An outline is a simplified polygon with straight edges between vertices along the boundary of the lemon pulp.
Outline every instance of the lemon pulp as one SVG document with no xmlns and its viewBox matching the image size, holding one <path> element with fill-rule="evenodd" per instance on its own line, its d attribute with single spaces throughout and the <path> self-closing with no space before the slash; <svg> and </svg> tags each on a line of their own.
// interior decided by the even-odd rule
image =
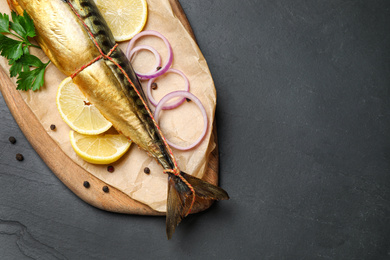
<svg viewBox="0 0 390 260">
<path fill-rule="evenodd" d="M 120 134 L 112 134 L 90 135 L 83 135 L 71 130 L 70 133 L 70 138 L 71 144 L 76 153 L 84 160 L 90 163 L 97 164 L 109 164 L 114 162 L 121 158 L 131 145 L 131 141 L 127 139 L 127 138 Z"/>
<path fill-rule="evenodd" d="M 102 14 L 113 34 L 115 40 L 119 42 L 129 40 L 135 35 L 140 32 L 143 28 L 145 26 L 148 14 L 147 4 L 146 0 L 95 0 L 96 5 Z"/>
<path fill-rule="evenodd" d="M 63 120 L 74 130 L 80 133 L 85 134 L 94 135 L 102 133 L 108 130 L 112 125 L 109 121 L 104 118 L 104 117 L 94 105 L 89 103 L 83 94 L 79 89 L 76 84 L 73 83 L 71 78 L 69 77 L 62 81 L 58 89 L 56 99 L 57 107 L 60 114 Z"/>
</svg>

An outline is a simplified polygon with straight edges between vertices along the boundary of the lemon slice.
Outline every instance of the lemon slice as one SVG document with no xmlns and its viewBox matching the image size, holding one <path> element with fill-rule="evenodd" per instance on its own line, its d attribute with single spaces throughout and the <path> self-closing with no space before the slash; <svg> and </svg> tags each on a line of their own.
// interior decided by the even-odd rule
<svg viewBox="0 0 390 260">
<path fill-rule="evenodd" d="M 88 102 L 88 101 L 83 94 L 79 89 L 77 85 L 73 83 L 71 78 L 68 77 L 62 81 L 58 89 L 56 99 L 57 107 L 63 120 L 74 130 L 80 133 L 85 134 L 94 135 L 102 133 L 108 130 L 112 125 L 108 120 L 106 120 L 96 107 Z"/>
<path fill-rule="evenodd" d="M 146 0 L 95 0 L 96 5 L 102 14 L 113 34 L 116 41 L 123 41 L 130 40 L 131 38 L 142 30 L 146 22 L 148 13 Z"/>
<path fill-rule="evenodd" d="M 109 164 L 114 162 L 121 158 L 130 147 L 131 143 L 126 137 L 120 134 L 113 134 L 91 135 L 83 135 L 71 130 L 70 133 L 70 138 L 71 144 L 76 153 L 84 160 L 90 163 L 97 164 Z"/>
</svg>

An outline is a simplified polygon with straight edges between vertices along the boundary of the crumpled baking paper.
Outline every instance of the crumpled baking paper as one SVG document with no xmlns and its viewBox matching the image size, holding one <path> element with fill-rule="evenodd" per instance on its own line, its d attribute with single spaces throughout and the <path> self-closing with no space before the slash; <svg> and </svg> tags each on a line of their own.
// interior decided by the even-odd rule
<svg viewBox="0 0 390 260">
<path fill-rule="evenodd" d="M 163 172 L 162 167 L 135 144 L 132 144 L 128 152 L 118 161 L 112 164 L 116 168 L 113 173 L 107 172 L 107 165 L 94 165 L 86 162 L 77 156 L 70 144 L 69 137 L 70 129 L 62 119 L 56 107 L 56 94 L 58 86 L 65 77 L 54 65 L 50 63 L 45 74 L 45 85 L 38 91 L 19 92 L 22 97 L 42 124 L 47 133 L 58 143 L 60 147 L 73 161 L 98 178 L 120 190 L 134 199 L 143 203 L 160 212 L 166 212 L 167 184 L 167 177 Z M 196 43 L 180 21 L 175 16 L 168 0 L 147 0 L 148 6 L 148 19 L 144 30 L 154 30 L 163 34 L 171 44 L 174 56 L 173 63 L 171 67 L 183 71 L 190 81 L 190 92 L 197 96 L 201 101 L 206 110 L 208 118 L 208 131 L 201 144 L 194 149 L 187 151 L 172 149 L 180 169 L 189 174 L 202 178 L 206 169 L 208 156 L 216 146 L 212 133 L 212 129 L 216 103 L 216 93 L 213 81 L 206 62 Z M 179 107 L 170 111 L 162 111 L 160 115 L 160 126 L 166 138 L 174 143 L 185 146 L 196 140 L 202 131 L 203 125 L 202 115 L 195 103 L 191 102 L 185 102 Z M 158 88 L 152 92 L 155 99 L 159 100 L 170 91 L 184 89 L 184 81 L 178 74 L 169 73 L 159 77 L 156 81 Z M 154 56 L 147 51 L 141 51 L 133 57 L 132 62 L 135 70 L 144 73 L 152 70 L 155 63 Z M 158 37 L 147 36 L 139 39 L 135 45 L 147 44 L 155 47 L 162 56 L 162 65 L 168 57 L 165 45 Z M 10 13 L 6 0 L 0 0 L 0 13 Z M 41 50 L 32 49 L 31 52 L 39 57 L 45 63 L 48 59 Z M 0 57 L 0 65 L 8 71 L 9 67 L 6 59 Z M 119 45 L 122 50 L 126 52 L 127 42 L 123 42 Z M 145 174 L 143 170 L 146 166 L 151 169 L 151 174 Z M 56 131 L 49 130 L 52 123 L 56 125 Z M 147 81 L 143 81 L 142 85 L 146 93 Z M 154 106 L 150 106 L 154 112 Z"/>
</svg>

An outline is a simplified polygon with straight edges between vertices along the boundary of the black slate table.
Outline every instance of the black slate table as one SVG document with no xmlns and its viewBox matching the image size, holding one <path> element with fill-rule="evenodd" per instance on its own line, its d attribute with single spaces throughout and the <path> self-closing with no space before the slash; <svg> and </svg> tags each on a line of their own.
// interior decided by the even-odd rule
<svg viewBox="0 0 390 260">
<path fill-rule="evenodd" d="M 180 225 L 171 241 L 167 241 L 165 235 L 165 218 L 114 214 L 94 208 L 80 200 L 55 177 L 27 142 L 8 110 L 4 101 L 0 97 L 0 259 L 390 259 L 390 0 L 294 0 L 180 0 L 213 75 L 218 95 L 218 101 L 216 114 L 220 154 L 220 185 L 230 193 L 231 200 L 214 204 L 209 210 L 189 217 Z M 15 153 L 23 153 L 25 160 L 20 162 L 15 159 Z M 13 146 L 8 140 L 8 136 L 15 136 L 17 141 Z"/>
</svg>

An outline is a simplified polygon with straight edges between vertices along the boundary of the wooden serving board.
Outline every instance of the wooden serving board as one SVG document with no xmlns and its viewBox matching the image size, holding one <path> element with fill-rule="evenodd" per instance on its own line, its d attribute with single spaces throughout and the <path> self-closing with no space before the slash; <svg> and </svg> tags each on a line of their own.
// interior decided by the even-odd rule
<svg viewBox="0 0 390 260">
<path fill-rule="evenodd" d="M 50 137 L 29 107 L 24 101 L 15 86 L 9 77 L 9 73 L 0 67 L 0 89 L 4 99 L 11 113 L 26 137 L 32 146 L 42 159 L 58 178 L 73 192 L 80 198 L 89 204 L 101 209 L 113 212 L 130 214 L 151 215 L 165 215 L 165 213 L 156 211 L 146 205 L 135 200 L 116 188 L 102 181 L 78 165 L 64 153 L 55 141 Z M 203 179 L 213 184 L 217 185 L 218 181 L 218 148 L 215 148 L 210 155 L 206 172 Z M 174 13 L 181 22 L 192 37 L 196 40 L 192 29 L 178 0 L 169 0 Z M 193 214 L 206 209 L 213 203 L 210 201 L 193 210 Z M 105 194 L 102 190 L 103 185 L 109 186 L 110 192 Z M 87 180 L 91 185 L 88 190 L 83 186 L 83 182 Z M 216 141 L 217 134 L 214 121 L 213 134 Z"/>
</svg>

